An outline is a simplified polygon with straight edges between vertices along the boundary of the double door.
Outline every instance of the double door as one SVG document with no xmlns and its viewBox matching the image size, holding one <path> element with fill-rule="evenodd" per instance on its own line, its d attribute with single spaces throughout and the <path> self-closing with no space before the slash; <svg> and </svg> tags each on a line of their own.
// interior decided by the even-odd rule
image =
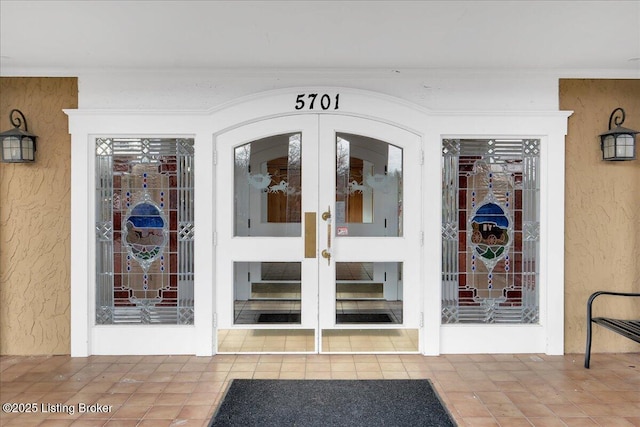
<svg viewBox="0 0 640 427">
<path fill-rule="evenodd" d="M 215 280 L 217 353 L 298 352 L 304 353 L 418 352 L 422 302 L 421 267 L 421 211 L 422 207 L 420 138 L 415 134 L 391 125 L 357 117 L 322 114 L 310 114 L 280 117 L 244 125 L 216 137 L 216 239 Z"/>
</svg>

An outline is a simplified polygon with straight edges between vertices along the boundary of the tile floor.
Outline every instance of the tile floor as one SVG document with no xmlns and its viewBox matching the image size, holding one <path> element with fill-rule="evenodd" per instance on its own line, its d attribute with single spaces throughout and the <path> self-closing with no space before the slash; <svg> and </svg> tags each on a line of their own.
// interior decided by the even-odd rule
<svg viewBox="0 0 640 427">
<path fill-rule="evenodd" d="M 550 356 L 540 355 L 453 355 L 434 357 L 415 355 L 220 355 L 212 357 L 178 356 L 94 356 L 86 358 L 72 358 L 64 356 L 20 357 L 0 356 L 0 401 L 4 404 L 12 403 L 35 404 L 38 413 L 0 413 L 0 426 L 206 426 L 231 378 L 329 379 L 430 378 L 460 426 L 640 426 L 640 354 L 593 354 L 591 370 L 583 369 L 583 355 Z"/>
</svg>

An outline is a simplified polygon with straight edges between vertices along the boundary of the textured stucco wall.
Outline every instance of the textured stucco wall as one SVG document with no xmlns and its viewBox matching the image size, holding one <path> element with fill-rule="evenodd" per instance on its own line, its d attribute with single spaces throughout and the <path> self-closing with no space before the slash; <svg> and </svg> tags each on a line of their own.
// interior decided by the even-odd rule
<svg viewBox="0 0 640 427">
<path fill-rule="evenodd" d="M 70 138 L 67 119 L 62 108 L 77 108 L 78 86 L 76 78 L 17 78 L 1 77 L 0 82 L 0 129 L 4 131 L 13 127 L 9 121 L 9 111 L 15 107 L 24 113 L 30 131 L 38 136 L 35 164 L 16 164 L 0 163 L 0 355 L 68 354 L 70 350 Z"/>
<path fill-rule="evenodd" d="M 561 79 L 560 84 L 560 109 L 575 111 L 570 118 L 566 143 L 565 296 L 565 349 L 566 353 L 585 352 L 586 301 L 591 293 L 598 290 L 640 292 L 640 154 L 637 160 L 626 162 L 602 162 L 598 135 L 606 131 L 610 114 L 617 107 L 622 107 L 627 114 L 623 127 L 640 130 L 640 80 Z M 592 350 L 596 352 L 612 352 L 639 351 L 638 344 L 595 326 Z M 598 313 L 630 318 L 640 318 L 640 299 L 631 302 L 604 296 L 595 300 Z"/>
</svg>

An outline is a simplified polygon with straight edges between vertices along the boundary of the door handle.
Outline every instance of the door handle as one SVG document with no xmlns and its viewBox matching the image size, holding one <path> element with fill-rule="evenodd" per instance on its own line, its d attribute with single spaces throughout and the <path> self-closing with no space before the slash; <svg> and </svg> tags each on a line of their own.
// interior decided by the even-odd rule
<svg viewBox="0 0 640 427">
<path fill-rule="evenodd" d="M 329 266 L 330 265 L 331 255 L 331 211 L 329 206 L 327 211 L 323 212 L 321 216 L 322 219 L 327 222 L 327 248 L 321 252 L 321 256 L 327 260 Z"/>
<path fill-rule="evenodd" d="M 321 253 L 322 257 L 326 259 L 327 259 L 328 265 L 330 265 L 331 254 L 330 253 L 327 249 L 324 249 Z"/>
</svg>

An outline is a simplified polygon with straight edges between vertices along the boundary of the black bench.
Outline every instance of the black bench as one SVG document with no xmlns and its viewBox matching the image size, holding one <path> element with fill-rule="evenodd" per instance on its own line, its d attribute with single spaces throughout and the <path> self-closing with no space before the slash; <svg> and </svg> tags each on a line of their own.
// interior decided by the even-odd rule
<svg viewBox="0 0 640 427">
<path fill-rule="evenodd" d="M 590 362 L 591 343 L 592 333 L 592 323 L 598 324 L 636 342 L 640 343 L 640 319 L 636 320 L 627 320 L 604 317 L 592 317 L 592 305 L 597 296 L 604 295 L 608 295 L 622 297 L 640 297 L 640 293 L 625 293 L 617 292 L 599 291 L 592 294 L 588 300 L 587 307 L 587 337 L 585 359 L 585 368 L 589 368 Z"/>
</svg>

